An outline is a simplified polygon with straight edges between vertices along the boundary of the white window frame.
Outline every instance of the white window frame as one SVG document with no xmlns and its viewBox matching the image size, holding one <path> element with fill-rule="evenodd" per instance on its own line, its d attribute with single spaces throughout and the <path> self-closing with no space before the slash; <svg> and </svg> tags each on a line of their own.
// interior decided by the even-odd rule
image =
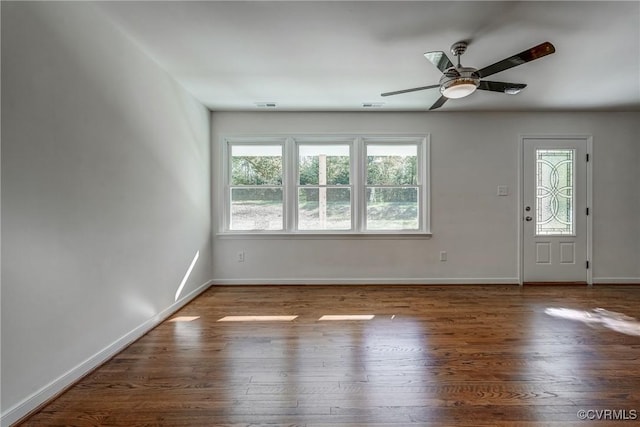
<svg viewBox="0 0 640 427">
<path fill-rule="evenodd" d="M 429 231 L 428 222 L 428 191 L 425 185 L 428 185 L 427 144 L 426 137 L 420 141 L 413 137 L 363 137 L 361 147 L 363 152 L 359 159 L 362 164 L 362 171 L 360 175 L 362 182 L 360 186 L 360 197 L 363 208 L 358 212 L 363 233 L 391 233 L 402 234 L 421 233 L 424 227 Z M 386 186 L 374 185 L 367 184 L 367 166 L 366 159 L 367 147 L 370 145 L 394 145 L 417 146 L 417 151 L 418 183 L 415 185 L 394 185 L 393 188 L 412 187 L 418 187 L 418 196 L 419 212 L 418 219 L 419 225 L 418 230 L 367 230 L 366 225 L 367 221 L 366 216 L 366 191 L 368 187 L 375 187 L 382 188 Z M 423 222 L 427 222 L 426 228 Z"/>
<path fill-rule="evenodd" d="M 222 192 L 223 196 L 222 206 L 224 206 L 223 214 L 221 215 L 224 227 L 220 229 L 227 233 L 253 234 L 260 233 L 284 233 L 287 229 L 287 188 L 286 184 L 287 180 L 286 174 L 287 168 L 285 164 L 286 158 L 287 138 L 264 138 L 236 138 L 225 142 L 224 147 L 222 167 L 224 187 Z M 283 230 L 263 231 L 256 231 L 234 230 L 230 230 L 231 220 L 231 193 L 232 187 L 237 187 L 231 184 L 231 172 L 232 154 L 231 145 L 245 146 L 278 145 L 282 146 L 282 168 L 283 226 Z"/>
<path fill-rule="evenodd" d="M 292 196 L 295 201 L 288 206 L 293 210 L 289 213 L 294 220 L 291 230 L 296 233 L 301 234 L 344 234 L 353 233 L 356 229 L 356 222 L 354 213 L 356 212 L 355 199 L 356 189 L 354 183 L 355 174 L 354 167 L 354 149 L 358 140 L 351 138 L 339 138 L 322 136 L 320 137 L 297 137 L 292 138 L 295 153 L 292 160 L 292 164 L 294 171 Z M 299 162 L 299 149 L 300 145 L 315 145 L 319 146 L 328 145 L 345 145 L 349 146 L 350 167 L 350 181 L 348 186 L 338 186 L 328 185 L 325 187 L 348 187 L 351 191 L 351 228 L 348 230 L 337 230 L 333 229 L 327 230 L 298 230 L 298 212 L 299 206 L 298 189 L 307 187 L 299 184 L 300 167 Z"/>
<path fill-rule="evenodd" d="M 239 136 L 226 136 L 222 138 L 221 149 L 221 160 L 218 191 L 221 193 L 218 236 L 224 238 L 338 238 L 361 237 L 388 238 L 422 238 L 431 236 L 430 219 L 430 135 L 401 134 L 397 135 L 334 135 L 321 134 L 313 135 L 257 136 L 253 137 Z M 418 158 L 419 226 L 417 230 L 366 230 L 366 147 L 371 144 L 382 144 L 417 145 Z M 352 228 L 348 230 L 297 230 L 297 220 L 299 177 L 299 145 L 350 145 L 350 159 L 351 217 Z M 230 230 L 231 212 L 231 145 L 283 145 L 283 230 L 257 230 L 253 231 Z"/>
</svg>

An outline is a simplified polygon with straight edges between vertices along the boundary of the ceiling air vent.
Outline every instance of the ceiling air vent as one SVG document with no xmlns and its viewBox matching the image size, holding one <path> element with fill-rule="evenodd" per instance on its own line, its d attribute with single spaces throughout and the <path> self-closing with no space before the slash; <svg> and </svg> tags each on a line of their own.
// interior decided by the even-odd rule
<svg viewBox="0 0 640 427">
<path fill-rule="evenodd" d="M 255 105 L 260 108 L 276 108 L 277 106 L 278 105 L 274 102 L 256 102 Z"/>
<path fill-rule="evenodd" d="M 363 109 L 364 108 L 382 108 L 385 103 L 381 102 L 366 102 L 362 104 Z"/>
</svg>

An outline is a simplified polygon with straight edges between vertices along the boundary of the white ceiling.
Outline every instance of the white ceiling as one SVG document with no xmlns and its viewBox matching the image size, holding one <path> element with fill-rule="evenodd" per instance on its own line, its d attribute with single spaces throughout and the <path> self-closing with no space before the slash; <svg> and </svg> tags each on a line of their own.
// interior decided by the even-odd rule
<svg viewBox="0 0 640 427">
<path fill-rule="evenodd" d="M 396 1 L 315 2 L 307 1 L 151 2 L 102 2 L 97 6 L 137 44 L 199 100 L 212 110 L 255 110 L 257 102 L 276 102 L 279 110 L 363 111 L 362 103 L 385 102 L 381 110 L 424 111 L 439 97 L 437 89 L 382 98 L 379 93 L 437 83 L 442 74 L 422 55 L 428 51 L 444 50 L 455 63 L 448 50 L 452 43 L 461 40 L 471 40 L 468 51 L 462 58 L 463 65 L 481 68 L 546 41 L 555 44 L 557 53 L 491 76 L 489 80 L 525 83 L 529 86 L 516 96 L 479 90 L 467 98 L 448 101 L 439 111 L 477 111 L 640 110 L 640 1 L 613 2 L 571 1 L 566 2 Z"/>
</svg>

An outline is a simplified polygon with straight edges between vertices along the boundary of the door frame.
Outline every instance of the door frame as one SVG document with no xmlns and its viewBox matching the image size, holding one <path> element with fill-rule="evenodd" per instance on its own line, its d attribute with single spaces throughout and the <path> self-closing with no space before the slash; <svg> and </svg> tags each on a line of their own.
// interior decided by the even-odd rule
<svg viewBox="0 0 640 427">
<path fill-rule="evenodd" d="M 570 140 L 586 140 L 586 151 L 589 158 L 586 167 L 586 196 L 587 198 L 586 203 L 590 213 L 587 217 L 586 234 L 586 241 L 587 259 L 589 262 L 589 267 L 587 270 L 587 286 L 593 286 L 593 267 L 594 265 L 592 253 L 592 220 L 594 211 L 594 207 L 592 201 L 592 195 L 593 187 L 592 182 L 593 156 L 592 152 L 593 144 L 593 139 L 592 135 L 586 134 L 520 134 L 518 148 L 518 193 L 517 208 L 518 240 L 517 244 L 518 250 L 518 263 L 517 268 L 519 280 L 519 285 L 522 286 L 524 282 L 524 217 L 523 213 L 524 183 L 524 140 L 529 139 Z"/>
</svg>

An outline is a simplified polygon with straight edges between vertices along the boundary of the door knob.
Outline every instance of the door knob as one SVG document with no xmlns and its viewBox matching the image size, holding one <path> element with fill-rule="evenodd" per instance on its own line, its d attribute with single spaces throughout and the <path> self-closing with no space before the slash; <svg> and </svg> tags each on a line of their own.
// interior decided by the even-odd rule
<svg viewBox="0 0 640 427">
<path fill-rule="evenodd" d="M 530 221 L 532 221 L 532 217 L 531 216 L 527 216 L 526 218 L 525 216 L 525 220 L 529 222 Z"/>
</svg>

